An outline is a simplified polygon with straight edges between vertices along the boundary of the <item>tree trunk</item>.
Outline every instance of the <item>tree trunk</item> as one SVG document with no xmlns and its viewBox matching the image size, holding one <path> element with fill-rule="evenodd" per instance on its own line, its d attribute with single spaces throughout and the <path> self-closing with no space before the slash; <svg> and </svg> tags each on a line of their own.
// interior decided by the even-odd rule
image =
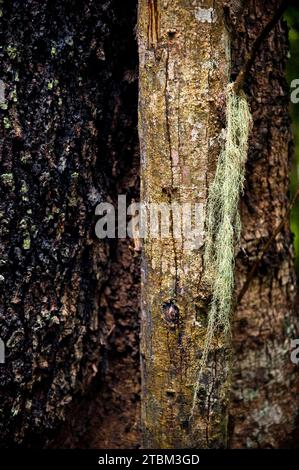
<svg viewBox="0 0 299 470">
<path fill-rule="evenodd" d="M 221 106 L 229 77 L 228 39 L 222 12 L 222 2 L 207 1 L 202 8 L 181 0 L 171 2 L 140 0 L 139 5 L 140 100 L 141 198 L 147 208 L 154 203 L 183 203 L 206 205 L 209 186 L 221 146 Z M 197 396 L 196 409 L 191 410 L 207 328 L 207 314 L 210 292 L 203 282 L 203 225 L 195 240 L 175 237 L 174 228 L 174 216 L 172 212 L 170 238 L 153 239 L 150 234 L 144 245 L 144 255 L 142 293 L 142 420 L 145 446 L 155 448 L 222 447 L 226 445 L 226 428 L 229 382 L 230 356 L 223 333 L 214 342 Z"/>
<path fill-rule="evenodd" d="M 298 317 L 295 305 L 296 283 L 292 242 L 288 216 L 290 160 L 292 153 L 292 141 L 289 112 L 289 92 L 285 76 L 288 47 L 286 24 L 281 20 L 265 41 L 247 81 L 246 91 L 249 97 L 254 123 L 248 157 L 245 193 L 242 202 L 242 221 L 243 227 L 241 247 L 237 261 L 237 290 L 240 289 L 263 247 L 281 221 L 285 219 L 285 226 L 266 254 L 247 293 L 236 312 L 234 326 L 234 356 L 230 429 L 231 434 L 230 447 L 277 447 L 290 445 L 292 433 L 296 426 L 299 405 L 298 400 L 299 381 L 298 372 L 291 361 L 291 340 L 298 338 Z M 247 1 L 242 13 L 231 19 L 233 78 L 244 62 L 245 53 L 249 51 L 253 40 L 272 17 L 280 4 L 279 0 L 267 1 Z"/>
<path fill-rule="evenodd" d="M 290 341 L 298 336 L 298 323 L 294 310 L 295 281 L 291 235 L 287 215 L 288 204 L 289 164 L 291 141 L 285 68 L 287 52 L 287 29 L 281 21 L 264 43 L 245 86 L 254 120 L 246 171 L 246 186 L 241 209 L 243 228 L 241 245 L 237 253 L 236 293 L 241 289 L 262 248 L 282 219 L 286 218 L 285 227 L 264 258 L 250 287 L 234 317 L 234 341 L 230 419 L 227 427 L 227 406 L 229 397 L 230 357 L 224 339 L 219 336 L 215 342 L 206 367 L 207 372 L 201 376 L 195 414 L 190 420 L 190 408 L 207 326 L 208 305 L 211 293 L 204 282 L 203 248 L 189 252 L 173 235 L 167 240 L 145 240 L 142 297 L 142 421 L 145 447 L 179 448 L 184 447 L 225 447 L 228 432 L 230 447 L 277 447 L 286 444 L 294 430 L 298 411 L 298 378 L 290 359 Z M 221 2 L 201 2 L 197 5 L 178 0 L 174 2 L 139 0 L 141 185 L 141 197 L 147 206 L 152 202 L 167 203 L 191 201 L 206 203 L 221 145 L 221 131 L 225 109 L 225 96 L 229 64 L 235 80 L 254 41 L 280 4 L 278 0 L 267 3 L 259 1 L 241 2 Z M 232 63 L 227 52 L 227 33 L 231 41 Z"/>
<path fill-rule="evenodd" d="M 6 101 L 1 106 L 0 130 L 1 134 L 0 160 L 1 206 L 1 278 L 0 336 L 6 346 L 6 363 L 0 366 L 0 425 L 1 445 L 42 445 L 52 429 L 65 417 L 67 406 L 78 392 L 84 393 L 100 367 L 100 381 L 105 377 L 108 389 L 114 386 L 115 378 L 111 370 L 113 357 L 119 358 L 118 371 L 125 383 L 127 371 L 132 369 L 132 388 L 125 394 L 116 413 L 121 414 L 131 396 L 138 392 L 138 346 L 137 307 L 131 308 L 127 288 L 135 303 L 138 298 L 138 259 L 130 262 L 128 243 L 122 248 L 96 239 L 94 232 L 96 220 L 94 214 L 96 204 L 107 199 L 113 202 L 118 186 L 129 186 L 128 196 L 138 198 L 138 169 L 132 170 L 137 141 L 137 115 L 127 103 L 137 103 L 136 60 L 137 55 L 133 37 L 135 1 L 126 2 L 62 1 L 27 1 L 2 1 L 0 22 L 1 46 L 0 61 Z M 123 273 L 117 285 L 109 280 L 109 270 Z M 135 421 L 136 407 L 135 403 L 126 415 L 128 421 Z M 107 305 L 107 283 L 111 284 L 110 311 Z M 124 312 L 133 309 L 135 313 L 124 319 Z M 117 321 L 113 328 L 113 315 L 116 311 Z M 103 400 L 101 413 L 106 413 Z"/>
<path fill-rule="evenodd" d="M 139 258 L 131 240 L 98 241 L 94 236 L 96 203 L 106 200 L 117 203 L 117 193 L 127 193 L 127 203 L 139 197 L 139 168 L 137 143 L 137 45 L 134 39 L 137 0 L 78 1 L 3 0 L 0 10 L 0 61 L 6 101 L 0 103 L 0 231 L 0 338 L 5 346 L 5 364 L 0 364 L 0 420 L 1 446 L 41 446 L 54 436 L 57 425 L 67 417 L 66 425 L 51 443 L 52 447 L 132 448 L 139 445 L 139 379 L 138 344 Z M 198 373 L 206 336 L 211 290 L 205 281 L 204 250 L 204 225 L 193 241 L 177 237 L 172 211 L 169 239 L 145 239 L 142 288 L 142 407 L 143 445 L 148 448 L 275 447 L 292 445 L 298 410 L 299 377 L 290 360 L 291 340 L 298 338 L 299 326 L 294 310 L 295 284 L 291 235 L 287 218 L 290 153 L 292 149 L 285 69 L 287 53 L 287 30 L 281 21 L 265 41 L 245 85 L 254 121 L 246 170 L 246 185 L 240 206 L 243 230 L 236 258 L 236 294 L 240 291 L 258 255 L 280 221 L 286 219 L 286 225 L 268 251 L 233 318 L 233 348 L 223 333 L 214 338 L 203 375 Z M 139 0 L 140 93 L 141 197 L 146 204 L 199 203 L 204 215 L 219 156 L 225 137 L 226 85 L 240 70 L 255 38 L 279 6 L 279 0 L 220 1 Z M 193 415 L 192 404 L 198 378 L 200 378 Z M 85 400 L 75 398 L 90 390 Z"/>
</svg>

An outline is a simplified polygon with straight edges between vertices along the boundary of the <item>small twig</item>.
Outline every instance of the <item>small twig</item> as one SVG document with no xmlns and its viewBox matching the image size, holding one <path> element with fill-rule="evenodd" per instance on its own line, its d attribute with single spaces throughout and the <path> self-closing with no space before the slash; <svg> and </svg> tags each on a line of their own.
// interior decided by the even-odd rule
<svg viewBox="0 0 299 470">
<path fill-rule="evenodd" d="M 272 235 L 264 246 L 260 253 L 247 278 L 240 292 L 237 297 L 236 306 L 239 305 L 248 289 L 251 282 L 255 274 L 260 263 L 270 247 L 282 229 L 285 224 L 286 218 L 290 216 L 291 211 L 299 196 L 299 188 L 295 194 L 290 204 L 285 217 L 280 223 L 274 231 Z"/>
<path fill-rule="evenodd" d="M 260 34 L 255 40 L 252 47 L 250 52 L 246 58 L 246 62 L 240 71 L 234 83 L 234 90 L 236 94 L 239 94 L 243 87 L 249 73 L 255 61 L 257 54 L 259 51 L 262 44 L 272 30 L 278 22 L 286 10 L 288 6 L 288 0 L 282 0 L 282 1 L 278 9 L 272 18 L 269 22 L 264 28 Z"/>
<path fill-rule="evenodd" d="M 110 338 L 110 337 L 115 329 L 116 327 L 115 323 L 110 329 L 107 334 L 106 337 L 106 339 Z"/>
</svg>

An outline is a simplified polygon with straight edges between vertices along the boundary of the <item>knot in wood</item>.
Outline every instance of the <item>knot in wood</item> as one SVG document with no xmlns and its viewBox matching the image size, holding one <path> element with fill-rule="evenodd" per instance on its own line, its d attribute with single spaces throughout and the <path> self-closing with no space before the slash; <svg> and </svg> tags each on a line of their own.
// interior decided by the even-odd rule
<svg viewBox="0 0 299 470">
<path fill-rule="evenodd" d="M 162 307 L 163 317 L 164 319 L 170 326 L 174 326 L 178 324 L 179 318 L 179 308 L 175 305 L 174 301 L 170 300 L 171 301 L 165 302 L 163 303 Z"/>
</svg>

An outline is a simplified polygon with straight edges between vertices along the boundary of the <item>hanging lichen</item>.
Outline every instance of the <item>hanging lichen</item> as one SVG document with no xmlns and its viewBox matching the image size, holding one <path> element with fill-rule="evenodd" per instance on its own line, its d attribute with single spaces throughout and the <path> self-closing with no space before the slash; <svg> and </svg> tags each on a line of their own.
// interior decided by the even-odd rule
<svg viewBox="0 0 299 470">
<path fill-rule="evenodd" d="M 248 150 L 248 141 L 252 120 L 246 96 L 243 91 L 238 94 L 235 93 L 233 84 L 228 85 L 226 116 L 227 124 L 225 145 L 220 155 L 214 180 L 210 188 L 207 207 L 205 252 L 204 257 L 206 280 L 211 287 L 212 297 L 208 318 L 208 324 L 203 353 L 200 366 L 199 375 L 195 387 L 191 416 L 193 414 L 200 383 L 200 378 L 207 360 L 208 354 L 211 349 L 211 345 L 217 333 L 221 331 L 229 340 L 231 336 L 231 316 L 233 300 L 235 247 L 236 241 L 239 241 L 241 228 L 239 213 L 239 198 L 243 189 L 245 169 Z"/>
</svg>

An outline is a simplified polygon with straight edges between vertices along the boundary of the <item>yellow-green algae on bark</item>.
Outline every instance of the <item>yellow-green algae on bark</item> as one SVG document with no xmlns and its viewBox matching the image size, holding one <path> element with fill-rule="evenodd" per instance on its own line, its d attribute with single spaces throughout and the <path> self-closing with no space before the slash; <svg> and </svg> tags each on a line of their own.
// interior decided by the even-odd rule
<svg viewBox="0 0 299 470">
<path fill-rule="evenodd" d="M 138 31 L 140 63 L 139 127 L 141 150 L 141 199 L 147 208 L 152 203 L 200 203 L 206 208 L 209 189 L 213 179 L 224 136 L 221 122 L 229 74 L 228 38 L 223 19 L 222 1 L 152 0 L 139 0 Z M 199 246 L 193 249 L 186 240 L 171 236 L 165 239 L 145 238 L 143 248 L 142 285 L 142 415 L 143 443 L 145 448 L 189 448 L 226 447 L 227 410 L 229 394 L 230 356 L 225 334 L 218 332 L 211 342 L 205 368 L 198 387 L 196 405 L 190 418 L 194 391 L 206 338 L 211 291 L 204 272 L 204 229 Z M 169 309 L 172 313 L 169 321 Z"/>
</svg>

